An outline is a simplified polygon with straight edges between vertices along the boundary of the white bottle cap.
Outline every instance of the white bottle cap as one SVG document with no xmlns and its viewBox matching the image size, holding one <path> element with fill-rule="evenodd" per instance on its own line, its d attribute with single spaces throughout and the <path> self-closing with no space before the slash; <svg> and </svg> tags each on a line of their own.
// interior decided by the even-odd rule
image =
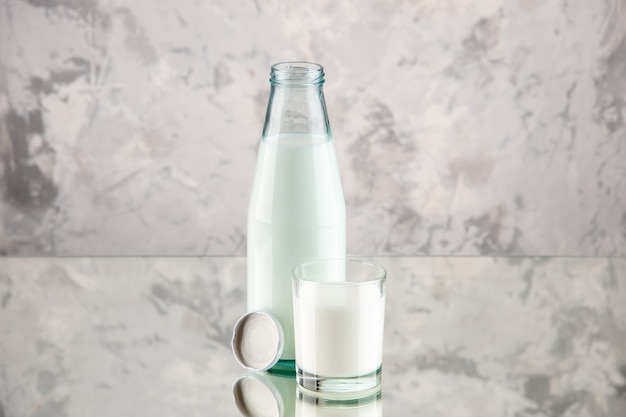
<svg viewBox="0 0 626 417">
<path fill-rule="evenodd" d="M 284 337 L 282 328 L 279 322 L 272 314 L 261 311 L 254 311 L 245 314 L 239 319 L 235 325 L 231 344 L 235 357 L 241 366 L 249 370 L 262 371 L 268 370 L 277 363 L 282 353 L 284 345 Z"/>
</svg>

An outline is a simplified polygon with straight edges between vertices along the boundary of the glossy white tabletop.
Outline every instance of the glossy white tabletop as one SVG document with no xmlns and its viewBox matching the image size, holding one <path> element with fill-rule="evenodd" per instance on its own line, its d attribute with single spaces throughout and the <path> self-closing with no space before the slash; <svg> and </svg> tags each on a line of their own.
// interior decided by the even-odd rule
<svg viewBox="0 0 626 417">
<path fill-rule="evenodd" d="M 368 258 L 388 269 L 382 408 L 371 415 L 511 417 L 563 416 L 624 417 L 626 413 L 626 258 L 378 257 Z M 245 373 L 232 356 L 230 342 L 233 324 L 245 310 L 246 259 L 242 257 L 176 258 L 0 258 L 0 417 L 43 416 L 67 417 L 82 416 L 241 416 L 233 399 L 233 383 Z M 284 403 L 282 414 L 289 417 L 304 411 L 293 408 L 296 394 L 292 379 L 278 381 L 278 390 Z M 337 411 L 341 415 L 364 416 L 369 408 Z M 340 415 L 323 409 L 317 415 Z M 272 385 L 272 376 L 257 376 Z"/>
</svg>

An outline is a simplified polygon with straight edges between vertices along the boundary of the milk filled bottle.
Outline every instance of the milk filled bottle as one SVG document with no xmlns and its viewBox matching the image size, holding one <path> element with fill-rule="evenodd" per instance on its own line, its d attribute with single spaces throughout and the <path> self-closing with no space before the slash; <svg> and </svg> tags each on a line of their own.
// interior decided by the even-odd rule
<svg viewBox="0 0 626 417">
<path fill-rule="evenodd" d="M 248 311 L 262 310 L 273 314 L 281 324 L 284 335 L 283 353 L 275 369 L 294 373 L 294 353 L 291 277 L 292 269 L 303 262 L 316 259 L 345 258 L 346 242 L 345 205 L 323 93 L 324 74 L 321 65 L 302 62 L 290 62 L 273 65 L 270 75 L 271 89 L 263 131 L 258 151 L 258 157 L 248 214 L 248 230 L 247 255 L 248 259 L 247 290 Z"/>
</svg>

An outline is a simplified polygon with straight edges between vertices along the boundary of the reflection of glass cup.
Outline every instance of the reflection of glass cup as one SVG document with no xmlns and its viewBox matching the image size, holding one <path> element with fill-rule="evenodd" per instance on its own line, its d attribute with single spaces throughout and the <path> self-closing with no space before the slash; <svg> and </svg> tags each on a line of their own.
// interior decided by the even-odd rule
<svg viewBox="0 0 626 417">
<path fill-rule="evenodd" d="M 362 396 L 365 392 L 374 390 L 379 386 L 381 379 L 385 297 L 384 285 L 386 277 L 384 268 L 370 263 L 353 260 L 321 260 L 306 263 L 295 268 L 293 272 L 293 296 L 297 378 L 298 384 L 306 390 L 328 397 L 344 398 Z"/>
<path fill-rule="evenodd" d="M 293 417 L 295 413 L 296 387 L 296 382 L 293 377 L 283 376 L 266 373 L 255 373 L 251 372 L 238 378 L 233 385 L 233 394 L 236 405 L 241 414 L 245 417 Z"/>
<path fill-rule="evenodd" d="M 367 397 L 356 399 L 346 402 L 336 402 L 323 400 L 316 397 L 311 397 L 301 391 L 298 391 L 298 398 L 295 405 L 295 417 L 383 417 L 383 413 L 382 398 L 380 390 Z"/>
</svg>

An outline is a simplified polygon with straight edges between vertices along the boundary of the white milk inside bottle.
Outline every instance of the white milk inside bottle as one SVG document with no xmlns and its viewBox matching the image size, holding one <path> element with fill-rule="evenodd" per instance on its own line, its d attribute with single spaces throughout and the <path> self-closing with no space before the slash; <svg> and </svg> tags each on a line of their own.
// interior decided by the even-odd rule
<svg viewBox="0 0 626 417">
<path fill-rule="evenodd" d="M 248 311 L 261 310 L 272 313 L 279 321 L 284 331 L 284 349 L 280 360 L 293 361 L 295 357 L 293 334 L 293 322 L 291 276 L 294 267 L 309 260 L 320 259 L 344 258 L 346 241 L 345 206 L 333 143 L 329 135 L 299 134 L 282 134 L 263 138 L 259 147 L 256 171 L 248 215 L 248 297 Z"/>
</svg>

